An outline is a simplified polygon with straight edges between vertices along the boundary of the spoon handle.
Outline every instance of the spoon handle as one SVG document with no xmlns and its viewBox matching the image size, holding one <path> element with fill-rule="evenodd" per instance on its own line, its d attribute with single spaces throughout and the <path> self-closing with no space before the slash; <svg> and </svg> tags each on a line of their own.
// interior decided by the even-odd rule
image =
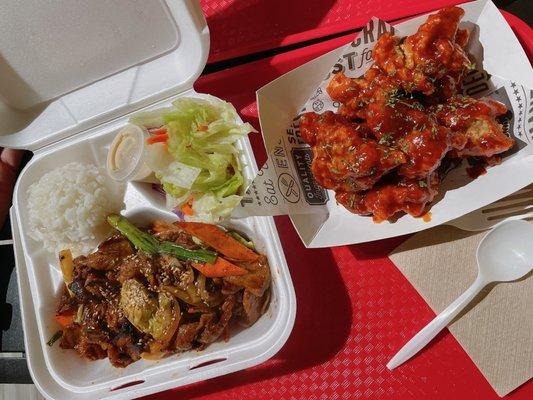
<svg viewBox="0 0 533 400">
<path fill-rule="evenodd" d="M 413 337 L 410 341 L 406 343 L 388 363 L 386 367 L 392 370 L 409 359 L 421 350 L 465 308 L 487 283 L 478 276 L 472 285 L 460 296 L 437 316 Z"/>
</svg>

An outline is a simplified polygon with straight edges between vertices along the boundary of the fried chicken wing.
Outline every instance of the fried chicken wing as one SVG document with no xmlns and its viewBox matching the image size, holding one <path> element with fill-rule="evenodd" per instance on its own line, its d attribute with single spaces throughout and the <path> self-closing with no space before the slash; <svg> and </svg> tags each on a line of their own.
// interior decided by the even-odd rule
<svg viewBox="0 0 533 400">
<path fill-rule="evenodd" d="M 501 159 L 497 155 L 513 147 L 514 140 L 506 136 L 496 118 L 507 111 L 504 105 L 491 99 L 478 100 L 458 94 L 464 75 L 473 67 L 465 52 L 469 38 L 468 31 L 457 28 L 464 11 L 457 7 L 447 7 L 430 16 L 413 35 L 401 39 L 386 32 L 378 40 L 372 52 L 374 63 L 360 78 L 349 78 L 341 71 L 332 77 L 326 89 L 332 100 L 341 103 L 336 113 L 329 112 L 319 115 L 313 113 L 304 115 L 301 121 L 301 136 L 312 147 L 314 156 L 311 168 L 317 182 L 325 188 L 335 190 L 337 201 L 352 212 L 363 215 L 372 215 L 376 221 L 392 218 L 401 211 L 416 216 L 422 215 L 436 194 L 440 174 L 449 166 L 459 166 L 462 158 L 475 157 L 484 165 L 493 165 Z"/>
<path fill-rule="evenodd" d="M 464 141 L 460 142 L 453 140 L 449 129 L 437 125 L 434 120 L 430 117 L 422 104 L 411 95 L 400 89 L 394 78 L 379 73 L 374 75 L 373 81 L 365 87 L 353 83 L 359 80 L 342 77 L 336 79 L 337 85 L 330 91 L 344 98 L 351 92 L 354 97 L 350 100 L 346 101 L 345 110 L 353 110 L 357 116 L 364 119 L 373 136 L 383 145 L 394 147 L 405 154 L 408 162 L 401 166 L 399 173 L 410 178 L 421 178 L 426 176 L 437 168 L 443 158 L 451 148 L 464 148 Z"/>
<path fill-rule="evenodd" d="M 362 215 L 372 215 L 375 222 L 381 222 L 391 218 L 401 212 L 405 212 L 413 216 L 418 217 L 424 214 L 428 205 L 433 199 L 438 191 L 436 189 L 437 183 L 435 179 L 428 185 L 426 180 L 412 180 L 406 179 L 396 183 L 390 183 L 375 187 L 364 193 L 337 192 L 336 196 L 336 200 L 351 212 Z"/>
<path fill-rule="evenodd" d="M 508 150 L 513 146 L 515 141 L 504 133 L 501 125 L 495 118 L 507 112 L 506 106 L 492 99 L 487 98 L 479 100 L 465 96 L 458 95 L 449 99 L 445 104 L 434 107 L 436 117 L 439 123 L 449 128 L 454 132 L 456 136 L 463 136 L 466 143 L 464 147 L 450 154 L 455 157 L 473 156 L 480 157 L 490 157 Z"/>
<path fill-rule="evenodd" d="M 398 172 L 399 174 L 408 178 L 424 178 L 436 170 L 450 149 L 461 149 L 465 146 L 466 138 L 453 135 L 451 131 L 445 127 L 438 125 L 428 117 L 427 124 L 419 125 L 398 142 L 402 150 L 407 157 L 407 163 L 401 166 Z"/>
<path fill-rule="evenodd" d="M 363 79 L 347 78 L 343 72 L 338 72 L 340 73 L 335 74 L 328 84 L 326 90 L 330 97 L 334 100 L 343 103 L 354 98 L 359 93 L 366 88 L 369 84 L 367 80 Z"/>
<path fill-rule="evenodd" d="M 416 128 L 424 125 L 428 125 L 428 118 L 423 105 L 411 96 L 400 90 L 395 89 L 390 91 L 382 92 L 374 96 L 367 106 L 366 118 L 365 121 L 376 138 L 382 142 L 392 145 Z"/>
<path fill-rule="evenodd" d="M 342 73 L 338 73 L 332 80 L 328 86 L 328 93 L 335 100 L 339 101 L 343 104 L 338 113 L 349 119 L 363 119 L 375 138 L 389 144 L 394 143 L 398 138 L 403 136 L 419 125 L 423 124 L 427 119 L 424 106 L 410 94 L 401 89 L 399 81 L 395 78 L 387 75 L 375 68 L 370 68 L 363 79 L 348 78 Z"/>
<path fill-rule="evenodd" d="M 380 144 L 375 140 L 367 138 L 362 131 L 366 129 L 364 125 L 351 123 L 343 117 L 330 112 L 319 115 L 314 113 L 304 114 L 301 119 L 300 130 L 303 140 L 312 146 L 314 157 L 311 168 L 315 178 L 319 184 L 328 189 L 350 191 L 358 191 L 370 188 L 386 173 L 406 161 L 404 154 L 399 151 Z"/>
<path fill-rule="evenodd" d="M 396 76 L 401 82 L 403 89 L 409 92 L 419 91 L 427 95 L 432 94 L 438 85 L 438 81 L 444 78 L 447 85 L 452 78 L 455 87 L 461 81 L 470 64 L 469 60 L 463 49 L 468 39 L 466 30 L 458 32 L 458 23 L 465 11 L 457 7 L 447 7 L 428 17 L 427 21 L 421 25 L 416 33 L 406 38 L 404 42 L 399 38 L 387 33 L 380 37 L 373 51 L 373 57 L 376 65 L 390 76 Z"/>
</svg>

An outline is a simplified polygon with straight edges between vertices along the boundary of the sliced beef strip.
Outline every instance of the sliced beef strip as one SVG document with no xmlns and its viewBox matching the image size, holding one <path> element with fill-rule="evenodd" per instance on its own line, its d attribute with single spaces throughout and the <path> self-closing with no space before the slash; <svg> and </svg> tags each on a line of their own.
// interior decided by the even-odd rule
<svg viewBox="0 0 533 400">
<path fill-rule="evenodd" d="M 111 270 L 124 258 L 134 253 L 134 250 L 129 241 L 124 237 L 120 235 L 115 235 L 110 237 L 100 244 L 97 251 L 88 255 L 85 260 L 85 264 L 91 268 L 97 270 Z"/>
<path fill-rule="evenodd" d="M 144 252 L 138 252 L 135 257 L 137 261 L 136 261 L 139 265 L 139 269 L 141 273 L 146 279 L 149 285 L 149 288 L 155 288 L 157 285 L 157 280 L 156 276 L 158 268 L 156 264 L 155 259 L 148 257 Z"/>
<path fill-rule="evenodd" d="M 214 309 L 206 306 L 201 305 L 198 305 L 194 306 L 189 306 L 187 309 L 187 313 L 192 314 L 209 314 L 214 312 Z"/>
<path fill-rule="evenodd" d="M 163 255 L 158 258 L 159 269 L 158 270 L 158 280 L 161 285 L 165 285 L 176 286 L 185 291 L 194 281 L 194 272 L 191 267 L 173 257 L 167 255 Z"/>
<path fill-rule="evenodd" d="M 115 367 L 119 368 L 123 368 L 127 366 L 133 362 L 139 359 L 140 357 L 135 360 L 126 352 L 124 352 L 120 349 L 113 345 L 110 345 L 107 349 L 107 356 L 111 364 Z"/>
<path fill-rule="evenodd" d="M 91 270 L 86 264 L 87 257 L 82 255 L 73 259 L 73 279 L 84 279 L 87 273 Z"/>
<path fill-rule="evenodd" d="M 194 249 L 200 247 L 192 239 L 190 235 L 183 231 L 182 229 L 175 225 L 161 221 L 155 221 L 152 229 L 158 239 L 164 241 L 168 241 L 173 242 L 182 246 L 190 249 Z"/>
<path fill-rule="evenodd" d="M 76 312 L 78 308 L 78 302 L 75 297 L 71 296 L 65 287 L 63 291 L 58 305 L 56 311 L 58 315 L 67 315 L 72 314 Z"/>
<path fill-rule="evenodd" d="M 234 262 L 239 266 L 243 267 L 249 271 L 247 274 L 238 276 L 230 276 L 224 278 L 225 282 L 246 288 L 256 296 L 261 297 L 269 286 L 271 277 L 270 274 L 270 268 L 267 260 L 265 256 L 261 255 L 257 260 L 249 262 Z"/>
<path fill-rule="evenodd" d="M 270 289 L 266 291 L 263 297 L 263 304 L 260 311 L 260 315 L 261 315 L 265 314 L 269 307 L 272 293 L 271 288 L 268 288 Z"/>
<path fill-rule="evenodd" d="M 264 313 L 265 305 L 269 301 L 270 297 L 270 290 L 264 293 L 263 297 L 258 297 L 251 292 L 245 288 L 243 295 L 243 299 L 242 301 L 244 313 L 244 317 L 240 324 L 246 327 L 250 326 L 256 322 L 260 316 Z"/>
<path fill-rule="evenodd" d="M 197 340 L 198 342 L 206 345 L 212 343 L 218 339 L 221 335 L 231 319 L 233 313 L 233 309 L 235 305 L 235 296 L 229 295 L 225 300 L 221 307 L 222 312 L 217 322 L 209 321 L 200 335 Z"/>
<path fill-rule="evenodd" d="M 105 321 L 108 329 L 114 332 L 122 332 L 127 325 L 130 324 L 119 305 L 119 298 L 117 297 L 110 301 L 108 307 L 106 308 Z"/>
<path fill-rule="evenodd" d="M 141 348 L 137 344 L 133 342 L 133 336 L 126 334 L 121 334 L 114 338 L 113 343 L 107 349 L 107 355 L 109 359 L 113 366 L 118 367 L 125 367 L 131 363 L 140 359 L 141 357 Z"/>
<path fill-rule="evenodd" d="M 79 340 L 75 346 L 76 351 L 77 350 L 81 357 L 86 358 L 90 360 L 96 360 L 105 358 L 107 355 L 107 351 L 103 349 L 101 345 L 90 340 L 82 334 Z"/>
<path fill-rule="evenodd" d="M 178 351 L 185 351 L 189 350 L 194 347 L 194 342 L 197 336 L 201 330 L 215 318 L 215 314 L 211 313 L 207 313 L 201 315 L 198 322 L 194 322 L 183 324 L 179 326 L 173 346 L 174 349 Z"/>
<path fill-rule="evenodd" d="M 137 261 L 137 256 L 131 256 L 124 259 L 117 267 L 117 271 L 116 278 L 121 284 L 128 279 L 137 278 L 141 275 L 140 269 L 140 265 Z"/>
<path fill-rule="evenodd" d="M 77 279 L 75 280 L 69 284 L 69 288 L 78 302 L 82 303 L 89 300 L 91 298 L 91 294 L 84 288 L 85 280 L 83 279 Z"/>
<path fill-rule="evenodd" d="M 193 323 L 180 324 L 173 346 L 173 348 L 178 351 L 186 351 L 192 349 L 192 343 L 199 331 L 200 327 L 200 322 L 193 322 Z"/>
<path fill-rule="evenodd" d="M 116 268 L 118 271 L 116 278 L 122 285 L 126 280 L 135 278 L 139 281 L 139 278 L 145 278 L 149 285 L 154 288 L 157 284 L 157 280 L 156 275 L 158 271 L 158 268 L 156 264 L 156 258 L 148 257 L 144 252 L 139 252 L 124 259 Z"/>
<path fill-rule="evenodd" d="M 117 297 L 120 292 L 120 285 L 115 281 L 111 281 L 107 279 L 103 276 L 99 274 L 89 274 L 86 280 L 84 285 L 84 289 L 92 295 L 94 299 L 99 299 L 110 300 Z"/>
<path fill-rule="evenodd" d="M 80 335 L 81 331 L 79 326 L 75 325 L 63 329 L 63 333 L 60 340 L 59 344 L 61 348 L 66 349 L 74 349 L 79 340 Z"/>
<path fill-rule="evenodd" d="M 84 338 L 93 343 L 106 343 L 109 339 L 109 334 L 107 330 L 105 321 L 107 312 L 107 307 L 106 303 L 100 302 L 94 302 L 92 301 L 85 304 L 81 324 L 81 337 Z"/>
<path fill-rule="evenodd" d="M 227 295 L 234 294 L 241 290 L 242 290 L 242 286 L 235 285 L 231 283 L 226 280 L 223 280 L 222 285 L 221 291 L 223 295 Z"/>
</svg>

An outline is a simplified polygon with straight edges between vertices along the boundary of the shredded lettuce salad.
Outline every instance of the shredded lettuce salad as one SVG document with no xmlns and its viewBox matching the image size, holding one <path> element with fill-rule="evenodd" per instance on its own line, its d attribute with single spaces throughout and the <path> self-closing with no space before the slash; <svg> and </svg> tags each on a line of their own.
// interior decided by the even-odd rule
<svg viewBox="0 0 533 400">
<path fill-rule="evenodd" d="M 172 209 L 178 209 L 184 214 L 186 219 L 208 222 L 216 222 L 228 216 L 241 200 L 245 182 L 239 157 L 239 151 L 236 146 L 237 140 L 256 130 L 248 123 L 239 123 L 236 110 L 230 103 L 210 96 L 204 98 L 181 98 L 174 101 L 170 107 L 137 114 L 129 121 L 146 129 L 151 133 L 147 140 L 145 164 L 154 171 L 166 194 L 167 206 Z"/>
</svg>

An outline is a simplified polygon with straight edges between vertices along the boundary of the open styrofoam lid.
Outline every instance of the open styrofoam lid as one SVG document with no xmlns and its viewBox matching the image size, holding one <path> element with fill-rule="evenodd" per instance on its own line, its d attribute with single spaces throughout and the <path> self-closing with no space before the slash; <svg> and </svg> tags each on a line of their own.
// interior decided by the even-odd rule
<svg viewBox="0 0 533 400">
<path fill-rule="evenodd" d="M 1 2 L 0 7 L 0 146 L 35 149 L 117 117 L 164 98 L 190 88 L 204 66 L 208 55 L 209 33 L 201 10 L 196 0 L 108 0 L 104 1 L 60 0 L 45 2 L 38 0 L 23 0 L 15 2 Z"/>
</svg>

